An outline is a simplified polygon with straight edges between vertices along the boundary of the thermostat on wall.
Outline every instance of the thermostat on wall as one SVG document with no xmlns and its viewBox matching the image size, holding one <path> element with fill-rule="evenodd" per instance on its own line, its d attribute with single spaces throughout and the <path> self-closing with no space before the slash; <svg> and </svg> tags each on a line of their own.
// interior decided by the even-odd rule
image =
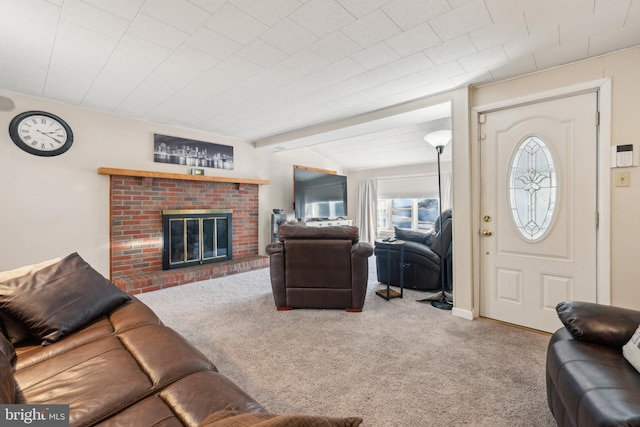
<svg viewBox="0 0 640 427">
<path fill-rule="evenodd" d="M 637 166 L 638 164 L 635 153 L 634 146 L 633 144 L 625 144 L 611 147 L 611 168 L 622 168 L 626 167 Z"/>
</svg>

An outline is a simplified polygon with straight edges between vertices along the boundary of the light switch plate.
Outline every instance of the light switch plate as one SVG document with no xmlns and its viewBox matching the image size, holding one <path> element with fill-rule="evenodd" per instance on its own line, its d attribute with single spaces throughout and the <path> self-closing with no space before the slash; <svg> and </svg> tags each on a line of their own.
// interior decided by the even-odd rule
<svg viewBox="0 0 640 427">
<path fill-rule="evenodd" d="M 630 172 L 628 171 L 616 171 L 615 174 L 615 183 L 616 187 L 629 187 L 630 185 Z"/>
</svg>

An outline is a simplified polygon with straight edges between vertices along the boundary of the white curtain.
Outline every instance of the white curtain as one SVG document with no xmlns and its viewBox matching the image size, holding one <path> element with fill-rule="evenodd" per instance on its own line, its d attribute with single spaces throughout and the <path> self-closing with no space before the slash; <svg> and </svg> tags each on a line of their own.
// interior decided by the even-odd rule
<svg viewBox="0 0 640 427">
<path fill-rule="evenodd" d="M 452 176 L 451 172 L 442 172 L 441 175 L 442 197 L 441 205 L 442 203 L 442 209 L 445 210 L 452 207 Z"/>
<path fill-rule="evenodd" d="M 377 181 L 374 179 L 362 179 L 358 181 L 356 212 L 356 224 L 359 228 L 360 240 L 373 244 L 377 235 Z"/>
</svg>

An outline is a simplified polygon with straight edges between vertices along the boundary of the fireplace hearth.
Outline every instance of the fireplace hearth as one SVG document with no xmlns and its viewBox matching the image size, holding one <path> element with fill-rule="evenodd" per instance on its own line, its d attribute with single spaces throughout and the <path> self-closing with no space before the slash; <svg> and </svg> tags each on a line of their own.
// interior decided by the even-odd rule
<svg viewBox="0 0 640 427">
<path fill-rule="evenodd" d="M 197 265 L 232 260 L 232 211 L 228 209 L 185 209 L 183 210 L 162 210 L 163 232 L 163 254 L 162 258 L 164 270 L 187 267 Z"/>
</svg>

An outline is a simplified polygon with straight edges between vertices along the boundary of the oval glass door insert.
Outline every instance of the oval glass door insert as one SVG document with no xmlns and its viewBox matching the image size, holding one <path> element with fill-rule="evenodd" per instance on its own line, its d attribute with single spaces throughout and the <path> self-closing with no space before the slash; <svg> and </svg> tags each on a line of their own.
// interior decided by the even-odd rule
<svg viewBox="0 0 640 427">
<path fill-rule="evenodd" d="M 509 188 L 509 201 L 513 219 L 517 228 L 527 240 L 532 241 L 542 239 L 549 229 L 556 209 L 557 187 L 557 178 L 554 160 L 546 144 L 538 136 L 529 136 L 523 140 L 516 150 L 512 163 L 508 182 Z"/>
</svg>

